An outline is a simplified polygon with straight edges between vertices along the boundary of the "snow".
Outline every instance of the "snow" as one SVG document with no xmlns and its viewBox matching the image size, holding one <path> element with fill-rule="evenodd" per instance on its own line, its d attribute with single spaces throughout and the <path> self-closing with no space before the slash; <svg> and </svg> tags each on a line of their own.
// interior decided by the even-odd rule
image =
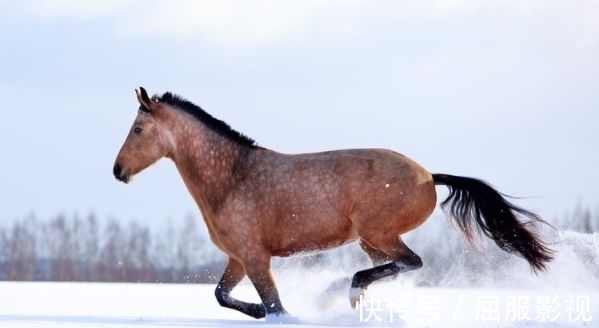
<svg viewBox="0 0 599 328">
<path fill-rule="evenodd" d="M 264 320 L 255 320 L 234 311 L 221 308 L 213 297 L 214 285 L 128 284 L 84 283 L 38 283 L 0 282 L 0 327 L 26 328 L 75 327 L 234 327 L 355 326 L 459 327 L 591 327 L 599 318 L 599 294 L 598 290 L 574 291 L 552 290 L 485 289 L 406 287 L 397 282 L 383 283 L 370 287 L 359 309 L 351 309 L 345 291 L 337 295 L 318 293 L 309 284 L 302 289 L 295 288 L 298 281 L 287 283 L 283 278 L 281 282 L 283 302 L 300 323 L 280 323 L 276 319 L 267 324 Z M 234 296 L 248 300 L 256 301 L 257 297 L 250 284 L 246 283 L 238 287 Z M 542 323 L 543 311 L 548 314 Z"/>
<path fill-rule="evenodd" d="M 403 239 L 423 258 L 425 266 L 420 270 L 403 274 L 397 279 L 372 285 L 356 310 L 349 306 L 349 278 L 352 273 L 370 265 L 357 245 L 350 245 L 331 253 L 306 267 L 306 259 L 273 259 L 273 269 L 283 304 L 293 317 L 256 320 L 235 311 L 220 307 L 214 296 L 215 285 L 187 284 L 144 284 L 0 282 L 0 328 L 102 327 L 117 328 L 146 327 L 334 327 L 342 326 L 449 327 L 597 327 L 599 322 L 599 233 L 585 234 L 569 231 L 548 233 L 554 248 L 558 251 L 556 259 L 550 263 L 548 272 L 534 276 L 523 259 L 505 253 L 493 245 L 476 249 L 467 246 L 461 236 L 453 233 L 453 229 L 445 227 L 442 219 L 418 229 Z M 233 297 L 257 303 L 259 297 L 246 278 L 233 292 Z"/>
</svg>

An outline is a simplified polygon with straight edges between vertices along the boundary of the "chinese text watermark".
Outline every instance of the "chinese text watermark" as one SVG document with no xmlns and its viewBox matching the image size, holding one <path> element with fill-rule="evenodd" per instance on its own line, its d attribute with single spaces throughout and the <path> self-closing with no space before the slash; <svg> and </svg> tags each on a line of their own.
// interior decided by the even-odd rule
<svg viewBox="0 0 599 328">
<path fill-rule="evenodd" d="M 593 318 L 590 312 L 591 300 L 589 296 L 581 295 L 570 295 L 564 296 L 548 295 L 526 296 L 519 295 L 511 296 L 475 296 L 475 299 L 471 299 L 467 308 L 463 306 L 465 296 L 463 296 L 450 302 L 442 302 L 437 295 L 415 297 L 399 296 L 384 300 L 361 296 L 358 305 L 360 322 L 410 322 L 414 321 L 435 323 L 444 320 L 451 320 L 447 314 L 453 314 L 453 320 L 465 318 L 469 320 L 492 322 L 508 321 L 517 322 L 526 321 L 549 322 L 590 322 Z"/>
</svg>

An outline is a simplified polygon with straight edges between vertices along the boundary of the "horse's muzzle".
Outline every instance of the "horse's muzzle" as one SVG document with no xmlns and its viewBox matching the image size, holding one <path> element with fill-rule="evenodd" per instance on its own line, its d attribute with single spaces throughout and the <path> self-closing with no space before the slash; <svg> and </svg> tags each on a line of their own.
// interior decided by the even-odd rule
<svg viewBox="0 0 599 328">
<path fill-rule="evenodd" d="M 123 172 L 122 167 L 117 163 L 116 162 L 113 168 L 113 173 L 116 179 L 125 183 L 128 183 L 131 179 L 131 169 L 128 169 Z"/>
</svg>

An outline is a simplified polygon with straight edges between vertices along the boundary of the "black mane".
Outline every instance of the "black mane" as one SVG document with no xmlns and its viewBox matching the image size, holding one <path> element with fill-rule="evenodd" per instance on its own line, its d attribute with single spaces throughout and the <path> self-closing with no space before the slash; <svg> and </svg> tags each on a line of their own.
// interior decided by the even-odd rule
<svg viewBox="0 0 599 328">
<path fill-rule="evenodd" d="M 177 95 L 170 92 L 165 92 L 162 96 L 154 95 L 153 100 L 170 105 L 171 106 L 179 109 L 191 115 L 207 126 L 210 129 L 218 134 L 231 140 L 239 145 L 254 148 L 258 147 L 256 141 L 245 135 L 233 129 L 225 122 L 216 118 L 215 118 L 198 106 L 187 100 Z"/>
</svg>

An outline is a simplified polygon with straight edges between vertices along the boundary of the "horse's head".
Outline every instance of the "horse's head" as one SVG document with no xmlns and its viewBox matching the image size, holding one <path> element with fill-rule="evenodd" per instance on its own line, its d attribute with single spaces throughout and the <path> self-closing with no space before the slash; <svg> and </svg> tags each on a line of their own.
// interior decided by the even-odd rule
<svg viewBox="0 0 599 328">
<path fill-rule="evenodd" d="M 123 182 L 128 183 L 134 175 L 138 173 L 168 154 L 172 149 L 173 140 L 172 135 L 165 125 L 161 123 L 160 117 L 160 113 L 164 108 L 159 102 L 149 97 L 145 89 L 141 87 L 136 92 L 140 107 L 137 115 L 126 139 L 116 158 L 113 170 L 115 178 Z"/>
</svg>

